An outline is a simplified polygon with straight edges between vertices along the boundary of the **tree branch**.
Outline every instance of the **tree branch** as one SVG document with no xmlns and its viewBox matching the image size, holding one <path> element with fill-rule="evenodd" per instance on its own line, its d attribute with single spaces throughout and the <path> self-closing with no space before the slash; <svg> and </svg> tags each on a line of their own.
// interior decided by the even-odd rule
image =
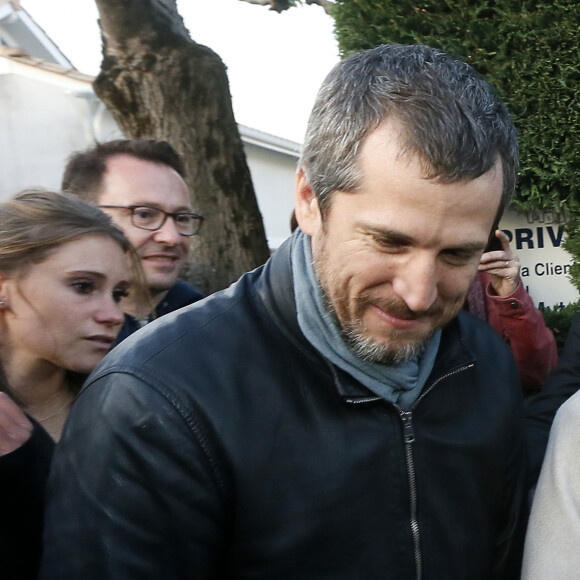
<svg viewBox="0 0 580 580">
<path fill-rule="evenodd" d="M 303 0 L 240 0 L 252 4 L 264 6 L 270 6 L 270 10 L 273 10 L 279 13 L 296 5 L 296 3 L 301 3 Z M 317 5 L 322 7 L 326 13 L 329 13 L 329 6 L 333 3 L 329 0 L 304 0 L 305 4 L 310 5 Z"/>
</svg>

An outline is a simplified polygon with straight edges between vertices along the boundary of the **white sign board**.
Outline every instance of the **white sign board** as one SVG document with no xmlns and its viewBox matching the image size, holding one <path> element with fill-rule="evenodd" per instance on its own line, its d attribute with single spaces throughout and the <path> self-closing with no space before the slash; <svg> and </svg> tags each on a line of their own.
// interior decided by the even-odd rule
<svg viewBox="0 0 580 580">
<path fill-rule="evenodd" d="M 579 299 L 578 291 L 569 280 L 569 269 L 573 262 L 571 255 L 562 248 L 564 229 L 562 215 L 555 212 L 532 212 L 520 214 L 510 210 L 505 214 L 500 223 L 500 228 L 506 232 L 511 241 L 511 248 L 518 256 L 522 265 L 521 272 L 522 280 L 535 303 L 540 308 L 547 307 L 562 306 Z"/>
</svg>

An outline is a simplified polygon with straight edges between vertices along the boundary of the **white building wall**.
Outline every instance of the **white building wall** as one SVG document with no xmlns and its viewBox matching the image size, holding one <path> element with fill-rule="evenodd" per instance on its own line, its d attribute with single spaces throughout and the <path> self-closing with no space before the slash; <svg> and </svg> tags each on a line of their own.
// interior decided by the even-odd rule
<svg viewBox="0 0 580 580">
<path fill-rule="evenodd" d="M 86 146 L 89 137 L 86 124 L 87 118 L 86 104 L 69 92 L 57 87 L 15 74 L 0 74 L 0 199 L 6 199 L 22 188 L 38 185 L 54 188 L 59 186 L 63 164 L 67 154 L 71 151 Z"/>
<path fill-rule="evenodd" d="M 294 186 L 297 158 L 293 156 L 274 152 L 249 144 L 245 144 L 245 149 L 254 187 L 266 230 L 269 247 L 275 250 L 290 234 L 290 220 L 294 205 Z"/>
</svg>

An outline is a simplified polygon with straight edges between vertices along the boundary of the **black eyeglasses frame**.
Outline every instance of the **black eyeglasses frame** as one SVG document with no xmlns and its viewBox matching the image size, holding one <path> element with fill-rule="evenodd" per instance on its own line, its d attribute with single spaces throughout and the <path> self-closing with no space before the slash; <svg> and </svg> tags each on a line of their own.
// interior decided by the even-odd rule
<svg viewBox="0 0 580 580">
<path fill-rule="evenodd" d="M 202 216 L 193 212 L 185 212 L 181 211 L 177 212 L 168 212 L 157 207 L 142 205 L 133 205 L 129 206 L 115 205 L 98 205 L 99 208 L 108 209 L 121 209 L 130 210 L 131 214 L 131 222 L 134 227 L 147 231 L 157 231 L 163 227 L 166 222 L 168 217 L 171 217 L 176 225 L 179 234 L 183 236 L 190 237 L 198 235 L 200 231 L 205 218 Z M 160 224 L 154 228 L 143 227 L 142 225 L 137 225 L 134 220 L 135 211 L 139 209 L 146 209 L 161 212 L 164 216 Z M 177 226 L 176 217 L 183 215 L 191 216 L 194 220 L 193 223 L 197 225 L 197 229 L 192 233 L 180 232 Z"/>
</svg>

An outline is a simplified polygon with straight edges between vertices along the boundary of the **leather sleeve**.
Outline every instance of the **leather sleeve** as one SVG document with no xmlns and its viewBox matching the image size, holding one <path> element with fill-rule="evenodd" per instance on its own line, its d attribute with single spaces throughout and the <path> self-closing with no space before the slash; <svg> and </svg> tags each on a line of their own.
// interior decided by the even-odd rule
<svg viewBox="0 0 580 580">
<path fill-rule="evenodd" d="M 557 366 L 550 374 L 541 392 L 528 405 L 526 411 L 526 430 L 530 476 L 530 487 L 534 486 L 538 478 L 548 441 L 551 425 L 560 406 L 580 388 L 580 315 L 577 315 L 571 326 Z"/>
<path fill-rule="evenodd" d="M 556 366 L 558 359 L 557 347 L 555 339 L 552 333 L 546 326 L 541 312 L 535 307 L 531 298 L 521 283 L 511 296 L 504 298 L 496 295 L 491 286 L 488 274 L 485 293 L 486 305 L 489 323 L 505 340 L 509 344 L 517 364 L 523 389 L 527 392 L 534 392 L 540 390 L 550 370 Z"/>
<path fill-rule="evenodd" d="M 147 382 L 147 378 L 121 372 L 108 372 L 88 384 L 73 407 L 55 455 L 49 480 L 44 540 L 45 546 L 39 578 L 57 580 L 174 580 L 186 578 L 204 579 L 221 577 L 215 555 L 224 552 L 227 540 L 226 495 L 218 458 L 211 442 L 212 434 L 201 417 L 195 417 L 192 411 L 185 412 L 179 398 L 167 389 Z"/>
</svg>

